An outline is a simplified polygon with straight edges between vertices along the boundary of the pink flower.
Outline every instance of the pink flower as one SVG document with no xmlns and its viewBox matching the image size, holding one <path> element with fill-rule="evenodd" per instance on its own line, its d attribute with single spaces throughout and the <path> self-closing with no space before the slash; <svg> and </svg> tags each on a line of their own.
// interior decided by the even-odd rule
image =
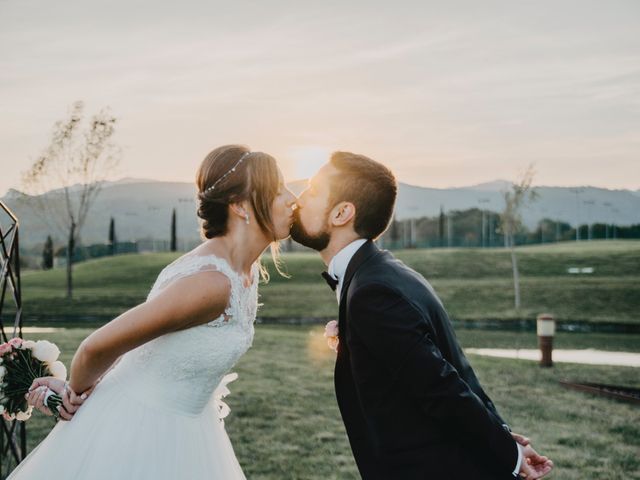
<svg viewBox="0 0 640 480">
<path fill-rule="evenodd" d="M 15 414 L 11 414 L 6 411 L 5 410 L 2 414 L 3 418 L 8 421 L 13 421 L 16 417 L 16 415 Z"/>
<path fill-rule="evenodd" d="M 0 356 L 4 356 L 7 353 L 12 351 L 12 347 L 9 343 L 5 343 L 1 345 L 0 346 Z"/>
<path fill-rule="evenodd" d="M 329 348 L 335 352 L 337 352 L 338 347 L 339 343 L 339 338 L 337 337 L 329 337 L 328 340 L 328 344 Z"/>
<path fill-rule="evenodd" d="M 17 349 L 18 349 L 21 347 L 22 343 L 22 339 L 19 337 L 15 337 L 11 339 L 10 339 L 8 343 L 13 347 Z"/>
<path fill-rule="evenodd" d="M 327 338 L 332 337 L 337 337 L 338 335 L 338 322 L 335 320 L 331 320 L 327 324 L 326 323 L 324 336 Z"/>
<path fill-rule="evenodd" d="M 337 352 L 338 347 L 339 343 L 339 334 L 338 323 L 335 319 L 327 323 L 325 327 L 324 337 L 327 338 L 328 345 L 330 349 Z"/>
</svg>

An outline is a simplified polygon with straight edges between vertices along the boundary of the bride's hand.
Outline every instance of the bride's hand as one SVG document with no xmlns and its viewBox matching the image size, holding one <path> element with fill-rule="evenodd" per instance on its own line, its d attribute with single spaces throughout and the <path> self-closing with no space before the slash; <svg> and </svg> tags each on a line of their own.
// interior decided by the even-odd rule
<svg viewBox="0 0 640 480">
<path fill-rule="evenodd" d="M 29 405 L 33 405 L 36 409 L 49 416 L 54 415 L 51 411 L 44 403 L 44 402 L 48 388 L 57 394 L 61 394 L 63 391 L 65 383 L 64 381 L 53 377 L 41 377 L 35 379 L 29 389 L 29 391 L 26 396 L 27 401 Z"/>
<path fill-rule="evenodd" d="M 86 392 L 81 395 L 76 394 L 70 387 L 68 383 L 64 386 L 66 387 L 63 391 L 62 398 L 63 404 L 58 407 L 58 411 L 61 418 L 65 420 L 71 420 L 76 412 L 82 404 L 86 399 L 88 395 Z"/>
<path fill-rule="evenodd" d="M 76 394 L 69 386 L 68 383 L 53 377 L 42 377 L 34 380 L 27 395 L 27 401 L 37 409 L 47 415 L 54 415 L 44 403 L 47 391 L 47 389 L 50 389 L 62 397 L 63 404 L 57 408 L 60 418 L 67 420 L 71 420 L 76 412 L 92 392 L 94 387 L 87 390 L 80 395 Z"/>
</svg>

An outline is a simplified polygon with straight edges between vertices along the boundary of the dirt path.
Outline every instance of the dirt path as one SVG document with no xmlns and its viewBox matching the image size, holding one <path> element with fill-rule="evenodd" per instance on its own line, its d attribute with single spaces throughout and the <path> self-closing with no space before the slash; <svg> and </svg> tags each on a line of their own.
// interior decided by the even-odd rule
<svg viewBox="0 0 640 480">
<path fill-rule="evenodd" d="M 561 363 L 574 363 L 596 365 L 606 365 L 621 366 L 640 367 L 640 353 L 608 351 L 597 350 L 593 349 L 584 349 L 580 350 L 553 350 L 553 361 Z M 502 349 L 480 348 L 467 348 L 464 352 L 471 354 L 504 358 L 509 358 L 536 361 L 540 360 L 540 351 L 536 349 Z"/>
</svg>

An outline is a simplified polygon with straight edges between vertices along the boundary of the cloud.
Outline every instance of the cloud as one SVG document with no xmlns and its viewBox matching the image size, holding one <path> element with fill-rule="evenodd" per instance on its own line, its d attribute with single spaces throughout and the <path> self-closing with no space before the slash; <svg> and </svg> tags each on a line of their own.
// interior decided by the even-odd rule
<svg viewBox="0 0 640 480">
<path fill-rule="evenodd" d="M 275 154 L 289 164 L 289 175 L 294 175 L 294 148 L 351 149 L 390 161 L 408 182 L 436 186 L 472 184 L 506 176 L 504 170 L 533 158 L 557 173 L 543 173 L 557 184 L 596 181 L 605 186 L 636 186 L 630 161 L 637 158 L 640 123 L 640 43 L 636 28 L 640 15 L 636 2 L 620 2 L 616 8 L 591 0 L 580 3 L 579 13 L 572 1 L 554 2 L 553 8 L 525 2 L 406 2 L 401 5 L 378 1 L 341 3 L 332 1 L 311 6 L 285 0 L 249 4 L 194 1 L 178 4 L 167 0 L 97 4 L 76 0 L 57 4 L 42 0 L 27 2 L 4 2 L 0 8 L 0 100 L 4 114 L 0 121 L 0 159 L 12 159 L 0 181 L 0 191 L 16 184 L 18 171 L 46 144 L 51 126 L 77 98 L 86 100 L 89 110 L 109 104 L 121 120 L 117 137 L 125 148 L 123 164 L 131 175 L 150 176 L 161 169 L 166 177 L 189 181 L 201 155 L 216 144 L 239 141 Z M 443 169 L 436 175 L 421 167 L 441 165 Z M 601 167 L 613 158 L 620 170 Z M 581 158 L 586 159 L 583 168 L 575 168 Z"/>
</svg>

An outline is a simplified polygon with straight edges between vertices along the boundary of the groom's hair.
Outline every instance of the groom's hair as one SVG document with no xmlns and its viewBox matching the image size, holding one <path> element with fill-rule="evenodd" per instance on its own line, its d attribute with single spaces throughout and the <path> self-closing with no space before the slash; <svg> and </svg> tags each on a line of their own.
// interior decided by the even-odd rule
<svg viewBox="0 0 640 480">
<path fill-rule="evenodd" d="M 365 156 L 347 152 L 338 151 L 332 154 L 330 164 L 340 172 L 332 176 L 330 180 L 329 210 L 342 201 L 346 201 L 354 204 L 356 210 L 354 222 L 354 230 L 359 236 L 369 239 L 376 239 L 387 229 L 393 214 L 397 193 L 397 182 L 392 172 L 385 166 Z"/>
</svg>

